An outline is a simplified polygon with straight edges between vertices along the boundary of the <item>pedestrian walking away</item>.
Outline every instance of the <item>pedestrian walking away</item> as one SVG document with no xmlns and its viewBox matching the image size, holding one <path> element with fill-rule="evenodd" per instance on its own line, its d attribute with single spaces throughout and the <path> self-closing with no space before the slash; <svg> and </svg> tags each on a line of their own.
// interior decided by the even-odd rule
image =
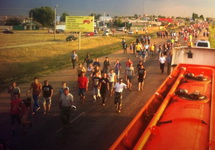
<svg viewBox="0 0 215 150">
<path fill-rule="evenodd" d="M 33 108 L 33 114 L 32 112 L 33 116 L 40 108 L 39 103 L 39 99 L 42 89 L 42 84 L 40 83 L 38 78 L 36 77 L 35 76 L 34 81 L 31 85 L 28 91 L 29 94 L 32 90 L 32 96 L 34 101 Z"/>
<path fill-rule="evenodd" d="M 123 80 L 121 77 L 119 80 L 119 82 L 118 82 L 114 85 L 114 89 L 115 93 L 114 100 L 115 107 L 117 111 L 118 112 L 120 113 L 121 112 L 122 104 L 123 90 L 128 88 L 127 87 L 127 86 L 124 82 L 123 84 Z"/>
</svg>

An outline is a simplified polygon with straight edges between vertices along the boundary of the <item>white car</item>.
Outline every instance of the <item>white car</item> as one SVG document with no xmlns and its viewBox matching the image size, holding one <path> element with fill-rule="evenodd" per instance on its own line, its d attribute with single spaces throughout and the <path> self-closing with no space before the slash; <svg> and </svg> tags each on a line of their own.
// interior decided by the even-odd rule
<svg viewBox="0 0 215 150">
<path fill-rule="evenodd" d="M 111 32 L 106 30 L 103 34 L 103 36 L 108 36 L 114 34 Z"/>
<path fill-rule="evenodd" d="M 127 33 L 129 34 L 133 34 L 135 33 L 131 30 Z"/>
<path fill-rule="evenodd" d="M 210 48 L 210 42 L 205 40 L 199 40 L 197 41 L 195 46 L 197 47 Z"/>
</svg>

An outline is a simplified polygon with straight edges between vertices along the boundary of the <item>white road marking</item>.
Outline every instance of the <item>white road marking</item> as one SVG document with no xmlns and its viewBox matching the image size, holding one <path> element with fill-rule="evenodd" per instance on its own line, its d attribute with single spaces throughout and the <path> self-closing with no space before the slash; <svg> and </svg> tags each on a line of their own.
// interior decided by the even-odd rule
<svg viewBox="0 0 215 150">
<path fill-rule="evenodd" d="M 86 115 L 85 114 L 85 112 L 83 112 L 80 114 L 68 123 L 71 124 L 76 120 L 82 116 Z M 55 132 L 58 133 L 64 129 L 66 127 L 64 126 L 62 127 Z"/>
</svg>

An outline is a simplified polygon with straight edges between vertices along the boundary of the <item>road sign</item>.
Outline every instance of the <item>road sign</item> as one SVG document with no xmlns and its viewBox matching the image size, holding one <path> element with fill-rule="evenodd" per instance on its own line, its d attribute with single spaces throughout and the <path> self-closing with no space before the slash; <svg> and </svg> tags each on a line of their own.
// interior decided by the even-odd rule
<svg viewBox="0 0 215 150">
<path fill-rule="evenodd" d="M 94 17 L 92 16 L 66 16 L 66 29 L 67 31 L 78 32 L 94 32 Z"/>
</svg>

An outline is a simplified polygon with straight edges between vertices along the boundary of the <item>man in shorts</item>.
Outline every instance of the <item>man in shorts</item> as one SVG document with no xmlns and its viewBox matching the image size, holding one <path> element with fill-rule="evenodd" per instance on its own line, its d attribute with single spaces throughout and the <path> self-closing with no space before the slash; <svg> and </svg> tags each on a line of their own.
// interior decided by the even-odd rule
<svg viewBox="0 0 215 150">
<path fill-rule="evenodd" d="M 85 93 L 88 89 L 88 80 L 86 76 L 85 78 L 85 73 L 82 72 L 80 77 L 78 77 L 78 84 L 77 84 L 79 91 L 78 93 L 80 97 L 81 102 L 84 103 L 85 103 L 85 97 L 86 99 L 85 94 Z"/>
<path fill-rule="evenodd" d="M 114 101 L 115 107 L 118 113 L 119 112 L 120 113 L 121 112 L 122 102 L 122 94 L 124 89 L 127 89 L 127 85 L 124 83 L 123 84 L 123 79 L 121 78 L 120 77 L 119 82 L 117 82 L 114 86 L 115 94 Z"/>
<path fill-rule="evenodd" d="M 125 72 L 127 84 L 129 90 L 131 91 L 132 89 L 132 79 L 134 75 L 134 68 L 132 62 L 129 66 L 128 68 L 127 66 Z"/>
<path fill-rule="evenodd" d="M 49 83 L 47 79 L 46 81 L 45 79 L 44 84 L 42 87 L 43 99 L 43 103 L 44 113 L 42 114 L 48 114 L 50 113 L 51 105 L 51 101 L 53 94 L 53 88 Z"/>
<path fill-rule="evenodd" d="M 138 68 L 138 91 L 143 90 L 144 82 L 144 80 L 146 76 L 146 71 L 143 65 L 139 65 L 141 66 Z"/>
</svg>

